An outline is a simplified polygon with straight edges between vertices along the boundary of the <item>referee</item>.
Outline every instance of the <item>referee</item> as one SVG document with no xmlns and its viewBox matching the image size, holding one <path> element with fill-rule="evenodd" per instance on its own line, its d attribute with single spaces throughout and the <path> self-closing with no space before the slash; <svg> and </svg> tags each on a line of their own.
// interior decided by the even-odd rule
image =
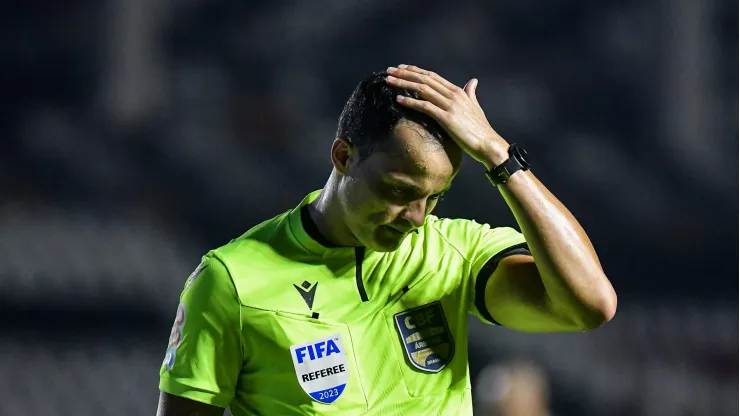
<svg viewBox="0 0 740 416">
<path fill-rule="evenodd" d="M 184 285 L 160 375 L 158 416 L 219 416 L 229 407 L 233 415 L 472 415 L 472 405 L 467 356 L 468 312 L 487 323 L 525 332 L 584 331 L 600 327 L 615 315 L 617 299 L 587 236 L 572 214 L 533 175 L 524 149 L 508 143 L 489 125 L 476 97 L 476 78 L 460 88 L 436 74 L 411 65 L 398 65 L 360 82 L 343 110 L 330 154 L 333 169 L 323 189 L 307 195 L 295 208 L 257 226 L 230 243 L 207 253 Z M 431 213 L 457 173 L 464 153 L 483 164 L 492 186 L 479 192 L 500 192 L 516 219 L 521 231 L 463 220 L 434 217 Z"/>
</svg>

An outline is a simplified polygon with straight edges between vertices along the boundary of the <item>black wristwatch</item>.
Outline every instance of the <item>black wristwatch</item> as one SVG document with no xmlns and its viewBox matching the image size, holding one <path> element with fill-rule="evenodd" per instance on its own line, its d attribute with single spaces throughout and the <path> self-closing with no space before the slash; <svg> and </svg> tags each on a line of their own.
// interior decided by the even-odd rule
<svg viewBox="0 0 740 416">
<path fill-rule="evenodd" d="M 530 169 L 530 164 L 527 157 L 527 152 L 523 148 L 513 142 L 508 149 L 509 158 L 499 165 L 492 168 L 485 173 L 491 183 L 497 186 L 500 185 L 505 184 L 512 175 L 519 170 L 526 171 Z"/>
</svg>

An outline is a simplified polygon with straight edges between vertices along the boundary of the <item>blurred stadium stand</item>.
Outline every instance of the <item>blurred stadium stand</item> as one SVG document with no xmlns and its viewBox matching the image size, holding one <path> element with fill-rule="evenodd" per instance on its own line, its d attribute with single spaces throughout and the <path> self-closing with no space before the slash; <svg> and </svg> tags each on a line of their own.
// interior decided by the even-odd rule
<svg viewBox="0 0 740 416">
<path fill-rule="evenodd" d="M 477 375 L 486 364 L 524 355 L 540 363 L 550 375 L 554 415 L 736 415 L 738 380 L 737 254 L 738 100 L 737 4 L 729 1 L 546 1 L 425 3 L 368 1 L 281 2 L 125 0 L 56 2 L 39 0 L 2 5 L 0 36 L 2 103 L 0 163 L 0 307 L 5 329 L 0 332 L 0 415 L 152 415 L 156 406 L 158 373 L 180 290 L 201 255 L 264 220 L 296 205 L 305 194 L 320 187 L 330 170 L 328 150 L 341 108 L 357 82 L 369 73 L 405 62 L 431 68 L 460 85 L 475 75 L 481 82 L 477 93 L 493 126 L 505 137 L 528 147 L 538 175 L 582 222 L 621 298 L 616 320 L 594 334 L 528 335 L 471 324 L 471 373 Z M 468 160 L 451 191 L 437 210 L 440 215 L 468 217 L 496 225 L 514 225 L 514 219 L 496 192 L 480 192 L 487 184 L 480 167 Z"/>
<path fill-rule="evenodd" d="M 479 321 L 471 322 L 471 331 L 480 335 L 470 340 L 474 359 L 492 357 L 496 363 L 524 358 L 537 360 L 546 369 L 556 384 L 552 386 L 553 394 L 563 407 L 578 406 L 583 414 L 616 415 L 729 415 L 737 413 L 737 386 L 738 348 L 737 311 L 691 301 L 656 304 L 646 301 L 626 305 L 621 308 L 617 319 L 598 331 L 582 334 L 559 334 L 537 335 L 513 333 L 502 334 L 488 330 Z M 480 384 L 475 387 L 485 392 L 496 387 L 489 384 Z M 563 398 L 573 398 L 570 404 Z M 471 374 L 479 369 L 472 367 Z"/>
</svg>

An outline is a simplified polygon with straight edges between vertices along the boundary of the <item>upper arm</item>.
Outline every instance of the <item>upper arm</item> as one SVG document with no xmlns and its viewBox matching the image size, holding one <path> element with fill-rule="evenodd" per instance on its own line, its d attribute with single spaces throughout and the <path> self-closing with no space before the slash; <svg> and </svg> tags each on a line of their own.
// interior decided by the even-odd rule
<svg viewBox="0 0 740 416">
<path fill-rule="evenodd" d="M 170 394 L 161 397 L 176 396 L 187 400 L 164 400 L 165 409 L 193 401 L 220 408 L 227 408 L 234 396 L 243 361 L 241 337 L 241 308 L 237 293 L 226 266 L 216 256 L 208 255 L 189 278 L 181 295 L 176 318 L 172 329 L 165 359 L 161 366 L 159 387 L 162 392 Z M 172 415 L 189 414 L 172 411 Z"/>
<path fill-rule="evenodd" d="M 486 288 L 488 280 L 502 259 L 515 254 L 522 254 L 529 255 L 529 251 L 523 235 L 515 229 L 508 227 L 499 227 L 493 228 L 486 224 L 480 224 L 472 220 L 458 219 L 440 219 L 435 222 L 435 226 L 445 239 L 465 260 L 467 266 L 463 268 L 463 284 L 467 289 L 468 305 L 468 311 L 486 323 L 491 324 L 500 324 L 492 315 L 486 305 Z"/>
<path fill-rule="evenodd" d="M 184 398 L 169 394 L 170 393 L 160 392 L 159 401 L 156 416 L 222 416 L 224 413 L 224 408 L 214 406 Z"/>
<path fill-rule="evenodd" d="M 469 311 L 486 323 L 498 324 L 511 329 L 534 332 L 581 331 L 583 326 L 564 317 L 569 315 L 558 310 L 556 305 L 551 303 L 536 265 L 522 234 L 514 229 L 507 227 L 492 228 L 486 224 L 478 224 L 472 220 L 441 220 L 438 227 L 448 240 L 466 259 L 470 265 L 467 271 L 470 304 Z"/>
<path fill-rule="evenodd" d="M 485 304 L 490 314 L 502 325 L 511 329 L 530 332 L 545 332 L 578 331 L 582 330 L 579 325 L 571 320 L 564 318 L 565 314 L 558 313 L 549 298 L 533 257 L 529 255 L 511 255 L 501 259 L 489 277 L 485 287 Z"/>
</svg>

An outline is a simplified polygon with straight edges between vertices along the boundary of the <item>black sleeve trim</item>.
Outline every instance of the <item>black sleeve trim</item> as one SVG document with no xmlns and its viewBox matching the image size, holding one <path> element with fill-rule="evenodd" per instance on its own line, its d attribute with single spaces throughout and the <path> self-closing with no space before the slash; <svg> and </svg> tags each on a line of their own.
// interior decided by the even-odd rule
<svg viewBox="0 0 740 416">
<path fill-rule="evenodd" d="M 493 324 L 500 325 L 491 315 L 486 306 L 485 301 L 485 291 L 488 280 L 496 269 L 500 261 L 504 258 L 513 255 L 531 255 L 526 243 L 522 243 L 504 250 L 491 257 L 482 268 L 479 273 L 476 280 L 475 295 L 475 306 L 482 317 Z"/>
</svg>

